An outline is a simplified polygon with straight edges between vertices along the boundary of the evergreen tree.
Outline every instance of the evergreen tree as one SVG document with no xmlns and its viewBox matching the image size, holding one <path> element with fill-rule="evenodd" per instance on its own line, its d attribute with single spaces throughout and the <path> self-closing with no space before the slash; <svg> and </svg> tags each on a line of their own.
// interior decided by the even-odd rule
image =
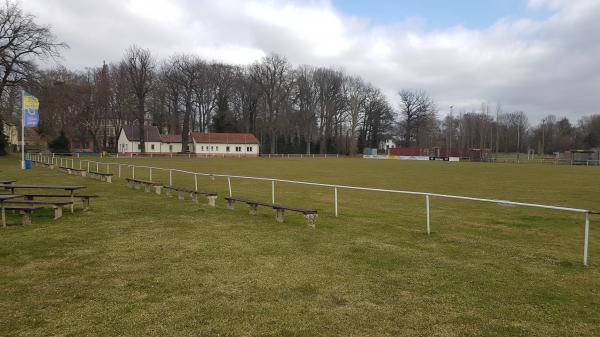
<svg viewBox="0 0 600 337">
<path fill-rule="evenodd" d="M 70 142 L 69 141 L 64 132 L 65 131 L 61 131 L 59 136 L 48 144 L 49 149 L 54 153 L 66 153 L 70 152 L 69 147 Z"/>
</svg>

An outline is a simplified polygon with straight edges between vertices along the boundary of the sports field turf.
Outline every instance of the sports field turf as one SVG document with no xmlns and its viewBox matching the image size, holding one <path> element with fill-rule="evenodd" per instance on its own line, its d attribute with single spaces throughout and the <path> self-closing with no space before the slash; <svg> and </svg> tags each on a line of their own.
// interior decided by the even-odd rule
<svg viewBox="0 0 600 337">
<path fill-rule="evenodd" d="M 88 212 L 77 211 L 53 223 L 50 210 L 34 215 L 32 226 L 14 225 L 0 231 L 0 336 L 594 336 L 600 333 L 600 217 L 591 217 L 590 268 L 582 267 L 583 215 L 464 201 L 431 199 L 432 236 L 425 235 L 425 197 L 339 190 L 340 217 L 333 216 L 333 189 L 276 184 L 276 202 L 320 210 L 316 230 L 309 229 L 301 215 L 287 214 L 285 224 L 276 223 L 271 209 L 262 208 L 254 218 L 241 203 L 234 211 L 227 210 L 222 197 L 227 194 L 227 180 L 199 177 L 199 189 L 218 192 L 217 209 L 127 188 L 123 179 L 115 178 L 112 185 L 39 167 L 22 173 L 16 157 L 0 159 L 0 180 L 13 178 L 23 183 L 86 185 L 87 192 L 100 195 Z M 196 171 L 292 179 L 328 183 L 444 193 L 594 209 L 600 209 L 600 168 L 542 165 L 385 161 L 350 159 L 102 159 L 108 161 Z M 271 183 L 233 180 L 233 195 L 270 201 Z M 174 185 L 194 187 L 192 178 L 175 172 Z M 154 171 L 153 179 L 167 183 L 169 174 Z M 137 168 L 135 177 L 148 178 L 148 172 Z M 122 167 L 122 176 L 132 174 L 129 168 Z M 8 216 L 11 223 L 19 222 L 17 216 Z"/>
</svg>

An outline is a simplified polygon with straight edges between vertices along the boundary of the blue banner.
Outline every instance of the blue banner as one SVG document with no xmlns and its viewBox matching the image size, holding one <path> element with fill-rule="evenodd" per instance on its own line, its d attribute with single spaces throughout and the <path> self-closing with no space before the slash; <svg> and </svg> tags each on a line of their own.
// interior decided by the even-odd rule
<svg viewBox="0 0 600 337">
<path fill-rule="evenodd" d="M 34 96 L 26 92 L 23 92 L 22 111 L 23 121 L 24 127 L 29 128 L 34 128 L 38 127 L 39 121 L 39 103 L 38 99 Z"/>
</svg>

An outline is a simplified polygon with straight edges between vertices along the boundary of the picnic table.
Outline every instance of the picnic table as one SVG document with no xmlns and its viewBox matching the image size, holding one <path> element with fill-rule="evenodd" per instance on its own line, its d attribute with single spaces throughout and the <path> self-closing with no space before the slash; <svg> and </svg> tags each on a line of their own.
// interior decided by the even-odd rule
<svg viewBox="0 0 600 337">
<path fill-rule="evenodd" d="M 6 227 L 6 221 L 4 203 L 5 201 L 22 197 L 21 195 L 7 194 L 0 194 L 0 203 L 2 222 L 2 226 L 5 227 Z"/>
<path fill-rule="evenodd" d="M 70 192 L 71 201 L 74 203 L 75 200 L 74 195 L 74 191 L 86 188 L 85 186 L 73 186 L 51 185 L 45 185 L 23 184 L 10 184 L 0 184 L 0 188 L 9 189 L 11 190 L 11 195 L 15 195 L 15 189 L 36 189 L 59 190 L 64 190 Z M 74 207 L 71 203 L 71 211 L 73 212 Z"/>
</svg>

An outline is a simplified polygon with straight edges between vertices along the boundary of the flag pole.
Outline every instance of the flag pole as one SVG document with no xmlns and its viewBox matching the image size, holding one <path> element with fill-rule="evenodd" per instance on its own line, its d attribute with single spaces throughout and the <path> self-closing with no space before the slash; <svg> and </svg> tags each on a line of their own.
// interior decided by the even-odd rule
<svg viewBox="0 0 600 337">
<path fill-rule="evenodd" d="M 25 136 L 24 132 L 25 126 L 24 128 L 25 123 L 24 112 L 23 102 L 24 98 L 24 92 L 22 89 L 21 94 L 21 114 L 22 112 L 21 121 L 21 125 L 22 129 L 21 136 L 21 153 L 22 151 L 21 169 L 24 170 L 25 168 L 25 150 L 24 152 L 25 143 L 24 136 Z"/>
</svg>

